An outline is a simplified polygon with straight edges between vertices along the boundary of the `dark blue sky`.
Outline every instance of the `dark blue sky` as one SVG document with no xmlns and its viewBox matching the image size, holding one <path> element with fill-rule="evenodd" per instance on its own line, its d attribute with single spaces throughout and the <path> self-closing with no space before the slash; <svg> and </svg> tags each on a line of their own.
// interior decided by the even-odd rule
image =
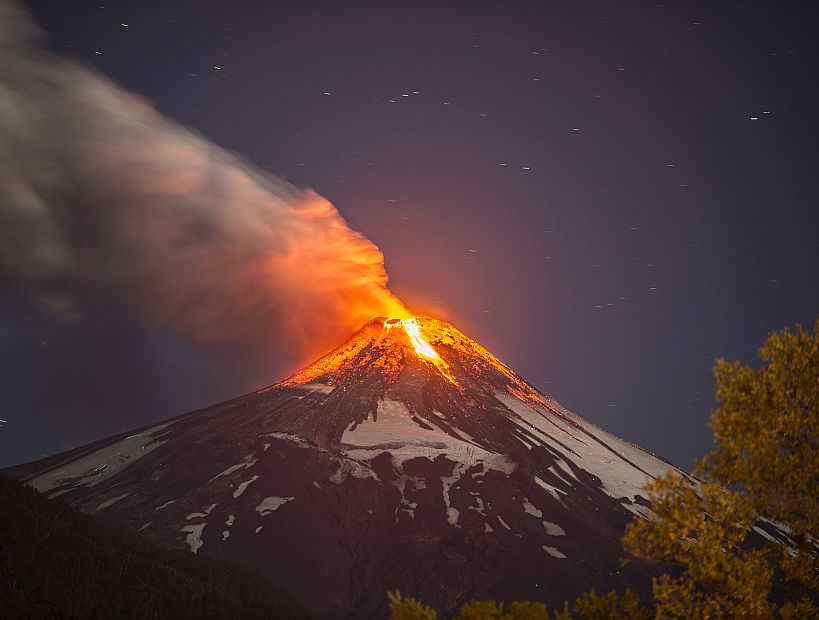
<svg viewBox="0 0 819 620">
<path fill-rule="evenodd" d="M 50 48 L 94 67 L 150 101 L 163 113 L 294 184 L 313 187 L 335 204 L 351 224 L 382 247 L 394 291 L 417 307 L 443 315 L 502 358 L 530 382 L 582 416 L 685 467 L 711 446 L 706 424 L 713 402 L 712 360 L 721 356 L 749 361 L 769 331 L 798 322 L 812 324 L 819 310 L 819 129 L 818 12 L 814 2 L 683 2 L 583 2 L 347 3 L 329 2 L 27 2 L 50 36 Z M 99 309 L 83 321 L 66 325 L 36 313 L 15 288 L 6 285 L 0 295 L 2 426 L 0 430 L 0 466 L 21 462 L 248 391 L 289 371 L 280 352 L 205 350 Z"/>
</svg>

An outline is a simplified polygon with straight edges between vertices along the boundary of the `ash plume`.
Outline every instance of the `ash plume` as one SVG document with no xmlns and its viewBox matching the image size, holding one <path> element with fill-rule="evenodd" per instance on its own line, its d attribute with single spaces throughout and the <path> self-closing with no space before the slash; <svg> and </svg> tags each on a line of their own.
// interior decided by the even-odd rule
<svg viewBox="0 0 819 620">
<path fill-rule="evenodd" d="M 144 100 L 127 92 L 97 72 L 50 54 L 41 46 L 41 31 L 16 3 L 0 0 L 0 179 L 0 277 L 16 283 L 38 303 L 64 316 L 79 315 L 90 306 L 123 305 L 153 326 L 167 327 L 198 342 L 259 346 L 288 345 L 309 356 L 342 339 L 373 316 L 408 316 L 403 304 L 388 289 L 383 257 L 375 245 L 348 225 L 332 204 L 312 191 L 294 187 L 283 180 L 261 172 L 192 131 L 165 119 Z"/>
</svg>

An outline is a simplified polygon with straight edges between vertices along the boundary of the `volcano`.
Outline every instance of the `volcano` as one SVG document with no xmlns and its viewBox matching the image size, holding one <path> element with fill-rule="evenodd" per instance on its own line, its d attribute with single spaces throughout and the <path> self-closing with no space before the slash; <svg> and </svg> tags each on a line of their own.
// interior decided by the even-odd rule
<svg viewBox="0 0 819 620">
<path fill-rule="evenodd" d="M 627 521 L 649 515 L 643 484 L 673 468 L 672 464 L 582 419 L 533 387 L 480 345 L 446 322 L 422 318 L 373 320 L 342 345 L 295 374 L 262 390 L 151 426 L 6 471 L 49 496 L 58 497 L 88 513 L 130 525 L 161 544 L 225 559 L 249 567 L 292 593 L 320 618 L 384 618 L 387 590 L 400 589 L 449 614 L 470 598 L 541 600 L 556 607 L 593 587 L 600 591 L 627 586 L 645 594 L 650 589 L 650 568 L 633 562 L 622 567 L 620 539 Z"/>
</svg>

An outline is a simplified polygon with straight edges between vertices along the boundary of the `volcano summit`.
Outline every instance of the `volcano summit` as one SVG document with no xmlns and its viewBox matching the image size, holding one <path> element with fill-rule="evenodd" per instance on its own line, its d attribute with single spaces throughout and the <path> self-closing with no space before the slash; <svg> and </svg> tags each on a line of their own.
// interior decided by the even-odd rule
<svg viewBox="0 0 819 620">
<path fill-rule="evenodd" d="M 160 543 L 227 559 L 251 568 L 292 593 L 320 618 L 383 618 L 389 588 L 416 596 L 447 614 L 470 598 L 541 600 L 556 606 L 592 587 L 602 590 L 626 586 L 646 594 L 651 583 L 648 568 L 638 564 L 620 565 L 620 537 L 629 519 L 647 514 L 642 485 L 674 466 L 578 417 L 531 386 L 479 344 L 446 322 L 421 317 L 408 319 L 373 319 L 349 340 L 289 378 L 245 396 L 7 471 L 53 498 L 57 496 L 89 513 L 129 524 Z"/>
</svg>

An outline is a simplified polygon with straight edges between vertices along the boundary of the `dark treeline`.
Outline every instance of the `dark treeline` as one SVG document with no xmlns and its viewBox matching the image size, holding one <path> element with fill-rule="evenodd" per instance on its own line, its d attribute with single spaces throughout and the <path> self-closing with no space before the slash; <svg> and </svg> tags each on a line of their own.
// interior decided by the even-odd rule
<svg viewBox="0 0 819 620">
<path fill-rule="evenodd" d="M 58 500 L 49 500 L 34 490 L 12 481 L 0 478 L 0 618 L 264 618 L 299 619 L 310 617 L 299 603 L 252 572 L 219 560 L 196 556 L 185 551 L 159 548 L 126 528 L 87 516 Z"/>
</svg>

